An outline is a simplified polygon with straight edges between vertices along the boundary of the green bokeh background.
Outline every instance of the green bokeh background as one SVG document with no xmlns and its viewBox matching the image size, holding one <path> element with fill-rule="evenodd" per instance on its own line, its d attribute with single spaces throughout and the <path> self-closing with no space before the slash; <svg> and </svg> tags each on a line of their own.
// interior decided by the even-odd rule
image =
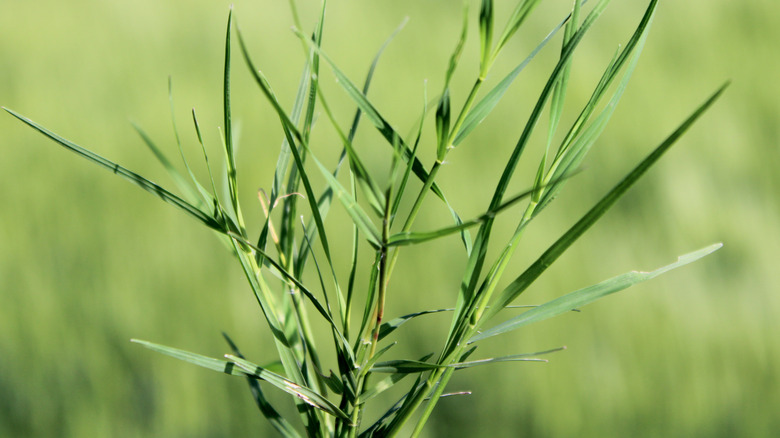
<svg viewBox="0 0 780 438">
<path fill-rule="evenodd" d="M 532 437 L 589 436 L 774 436 L 780 428 L 780 300 L 776 266 L 780 254 L 778 194 L 778 125 L 780 90 L 777 80 L 780 6 L 768 0 L 662 2 L 640 64 L 613 120 L 587 160 L 587 171 L 575 177 L 559 200 L 534 223 L 512 269 L 518 273 L 727 78 L 734 82 L 724 96 L 643 181 L 529 290 L 522 303 L 536 303 L 635 268 L 651 269 L 674 260 L 675 256 L 722 240 L 726 247 L 709 258 L 587 308 L 483 345 L 481 356 L 526 352 L 568 345 L 545 364 L 504 364 L 464 371 L 451 382 L 451 390 L 473 390 L 472 396 L 443 399 L 429 425 L 427 437 L 463 436 Z M 211 234 L 170 207 L 53 144 L 4 113 L 0 125 L 0 436 L 222 437 L 272 434 L 253 404 L 243 382 L 159 356 L 127 341 L 133 336 L 218 357 L 228 351 L 219 332 L 229 332 L 252 360 L 271 360 L 269 336 L 239 269 Z M 173 186 L 127 122 L 135 121 L 176 156 L 168 110 L 166 77 L 173 76 L 177 121 L 191 157 L 198 157 L 187 109 L 195 106 L 213 157 L 219 157 L 217 126 L 221 124 L 221 74 L 227 1 L 33 1 L 0 1 L 0 104 L 23 113 L 59 133 L 167 186 Z M 376 49 L 406 15 L 411 20 L 382 58 L 370 96 L 402 134 L 409 130 L 421 108 L 424 79 L 432 97 L 440 90 L 448 56 L 457 38 L 461 10 L 457 1 L 330 1 L 324 48 L 359 83 Z M 551 46 L 518 80 L 494 114 L 449 159 L 440 183 L 464 218 L 480 213 L 558 50 Z M 285 1 L 235 1 L 235 14 L 256 58 L 283 102 L 292 102 L 303 57 Z M 388 316 L 453 305 L 463 259 L 456 238 L 405 252 L 394 279 Z M 268 188 L 281 137 L 276 122 L 241 62 L 235 62 L 235 118 L 241 122 L 240 176 L 249 215 L 257 225 L 262 213 L 253 198 L 258 187 Z M 645 2 L 614 0 L 574 61 L 569 122 L 618 44 L 626 41 L 642 13 Z M 570 2 L 545 2 L 495 66 L 493 83 L 512 68 L 560 18 Z M 404 326 L 397 353 L 415 355 L 438 349 L 447 327 L 447 317 L 434 316 Z M 475 72 L 477 32 L 472 26 L 454 97 L 460 103 Z M 344 124 L 351 118 L 352 105 L 327 71 L 322 85 Z M 541 136 L 530 149 L 513 190 L 529 187 L 542 145 Z M 359 135 L 367 151 L 385 149 L 366 123 Z M 444 225 L 446 217 L 435 207 L 425 212 L 419 227 Z M 300 1 L 303 21 L 311 27 L 319 2 Z M 317 128 L 325 151 L 334 142 L 323 113 Z M 500 24 L 514 2 L 498 1 Z M 335 210 L 328 221 L 335 229 L 346 217 Z M 367 153 L 378 170 L 384 155 Z M 349 248 L 346 234 L 339 249 Z"/>
</svg>

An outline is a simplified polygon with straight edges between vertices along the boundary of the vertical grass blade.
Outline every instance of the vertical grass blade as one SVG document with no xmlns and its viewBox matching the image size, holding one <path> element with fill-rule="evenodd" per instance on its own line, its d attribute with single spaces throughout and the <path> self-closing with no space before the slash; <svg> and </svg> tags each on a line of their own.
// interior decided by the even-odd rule
<svg viewBox="0 0 780 438">
<path fill-rule="evenodd" d="M 480 76 L 485 77 L 490 66 L 493 28 L 494 3 L 493 0 L 482 0 L 479 18 L 480 44 Z"/>
<path fill-rule="evenodd" d="M 230 79 L 231 67 L 231 51 L 232 15 L 232 7 L 231 7 L 226 28 L 224 69 L 223 76 L 223 96 L 224 146 L 226 158 L 225 158 L 227 174 L 228 190 L 230 196 L 232 209 L 241 233 L 245 234 L 243 219 L 240 206 L 237 184 L 235 153 L 235 147 L 233 135 L 232 116 Z"/>
</svg>

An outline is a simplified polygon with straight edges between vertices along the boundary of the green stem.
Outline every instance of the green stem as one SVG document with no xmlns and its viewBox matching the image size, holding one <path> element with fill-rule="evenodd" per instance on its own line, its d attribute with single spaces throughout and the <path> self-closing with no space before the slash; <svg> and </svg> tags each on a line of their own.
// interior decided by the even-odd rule
<svg viewBox="0 0 780 438">
<path fill-rule="evenodd" d="M 454 140 L 457 134 L 465 120 L 468 113 L 473 106 L 474 101 L 487 73 L 483 75 L 481 74 L 476 80 L 470 91 L 468 96 L 451 130 L 447 141 L 448 145 L 447 150 L 451 148 Z"/>
</svg>

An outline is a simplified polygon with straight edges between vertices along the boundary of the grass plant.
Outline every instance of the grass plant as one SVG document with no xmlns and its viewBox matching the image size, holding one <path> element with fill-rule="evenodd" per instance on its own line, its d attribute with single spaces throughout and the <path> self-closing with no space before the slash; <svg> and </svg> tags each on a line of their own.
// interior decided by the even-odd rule
<svg viewBox="0 0 780 438">
<path fill-rule="evenodd" d="M 611 1 L 574 2 L 570 13 L 498 82 L 490 80 L 493 64 L 531 16 L 541 0 L 520 0 L 508 18 L 497 19 L 493 0 L 481 0 L 475 15 L 464 1 L 462 31 L 453 37 L 454 46 L 437 95 L 409 105 L 408 111 L 419 114 L 418 121 L 404 136 L 368 96 L 372 77 L 387 43 L 380 48 L 361 85 L 340 69 L 323 43 L 328 1 L 323 0 L 315 28 L 305 34 L 294 1 L 289 1 L 305 61 L 296 98 L 290 108 L 278 99 L 270 82 L 254 62 L 250 46 L 229 13 L 225 40 L 221 137 L 222 173 L 210 160 L 195 110 L 191 114 L 208 178 L 204 183 L 189 163 L 175 123 L 173 129 L 185 172 L 181 172 L 147 133 L 135 126 L 142 140 L 171 175 L 179 194 L 63 137 L 12 110 L 6 111 L 53 141 L 138 186 L 211 229 L 238 261 L 275 342 L 277 357 L 246 358 L 227 334 L 229 353 L 218 359 L 142 340 L 132 340 L 147 348 L 218 372 L 245 378 L 260 412 L 282 436 L 353 437 L 420 435 L 439 400 L 448 395 L 447 386 L 455 371 L 503 362 L 540 361 L 540 356 L 563 349 L 474 359 L 481 341 L 580 308 L 599 299 L 699 259 L 720 248 L 720 243 L 680 256 L 677 261 L 648 272 L 633 271 L 569 293 L 544 304 L 510 312 L 521 294 L 628 191 L 721 95 L 727 85 L 720 87 L 519 275 L 507 278 L 506 271 L 530 223 L 551 203 L 569 180 L 576 179 L 580 166 L 606 126 L 626 88 L 650 30 L 659 1 L 651 0 L 632 34 L 603 69 L 602 76 L 569 126 L 562 126 L 567 94 L 578 46 Z M 528 116 L 491 194 L 482 214 L 463 219 L 454 208 L 436 180 L 453 148 L 470 147 L 469 136 L 489 116 L 527 65 L 559 39 L 559 55 Z M 283 138 L 269 193 L 259 196 L 266 219 L 254 225 L 243 214 L 238 166 L 238 136 L 234 123 L 231 82 L 235 60 L 245 63 L 262 99 L 274 109 Z M 433 239 L 461 239 L 464 264 L 461 283 L 452 289 L 452 308 L 420 311 L 393 319 L 386 314 L 388 300 L 402 299 L 392 282 L 400 256 Z M 440 311 L 453 315 L 440 351 L 417 358 L 394 358 L 388 336 L 397 330 L 402 341 L 404 323 Z M 320 79 L 325 68 L 335 76 L 337 92 L 345 92 L 355 107 L 346 126 L 328 104 L 329 85 Z M 335 256 L 333 242 L 346 240 L 327 219 L 336 200 L 351 221 L 351 248 L 346 257 Z M 381 171 L 365 164 L 375 145 L 358 143 L 356 134 L 363 123 L 378 131 L 388 157 Z M 475 73 L 458 71 L 471 22 L 476 17 L 479 34 L 478 68 Z M 449 212 L 449 226 L 431 230 L 420 229 L 415 224 L 425 204 L 437 204 Z M 540 138 L 546 143 L 533 175 L 515 173 L 528 145 Z M 332 129 L 341 145 L 334 168 L 322 154 L 330 150 L 312 135 L 315 129 Z M 363 416 L 368 405 L 385 401 L 379 394 L 402 385 L 405 394 L 385 407 L 378 419 Z M 270 388 L 288 393 L 298 418 L 284 417 L 265 392 Z M 498 217 L 514 221 L 514 232 L 507 241 L 495 237 L 494 224 Z M 463 91 L 452 84 L 455 74 L 471 75 L 472 87 Z M 513 181 L 526 181 L 528 190 L 510 194 Z M 327 332 L 330 344 L 325 348 L 318 333 Z M 546 122 L 546 131 L 531 137 Z"/>
</svg>

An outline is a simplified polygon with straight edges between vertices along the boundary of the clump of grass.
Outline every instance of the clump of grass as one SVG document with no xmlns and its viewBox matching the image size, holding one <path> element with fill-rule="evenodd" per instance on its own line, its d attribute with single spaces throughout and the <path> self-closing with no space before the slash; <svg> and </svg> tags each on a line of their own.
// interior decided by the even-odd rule
<svg viewBox="0 0 780 438">
<path fill-rule="evenodd" d="M 398 435 L 402 429 L 418 436 L 456 371 L 500 362 L 538 360 L 539 356 L 561 349 L 472 360 L 480 341 L 572 310 L 706 256 L 722 246 L 718 244 L 678 257 L 678 261 L 649 272 L 630 272 L 565 295 L 496 324 L 496 318 L 606 212 L 656 162 L 717 99 L 725 88 L 724 84 L 518 276 L 506 282 L 505 273 L 529 223 L 552 202 L 596 142 L 620 100 L 638 60 L 656 10 L 657 0 L 650 1 L 634 32 L 606 66 L 599 82 L 569 128 L 560 126 L 572 67 L 572 55 L 610 1 L 600 0 L 586 12 L 584 2 L 574 2 L 571 12 L 508 74 L 485 91 L 493 63 L 531 15 L 540 0 L 520 0 L 502 28 L 496 27 L 493 0 L 482 0 L 478 11 L 479 68 L 468 91 L 450 87 L 467 37 L 470 15 L 464 6 L 462 33 L 457 36 L 439 95 L 419 111 L 419 123 L 409 136 L 402 136 L 366 95 L 383 46 L 373 61 L 361 87 L 341 71 L 321 46 L 327 2 L 323 0 L 318 21 L 310 37 L 297 30 L 306 60 L 297 96 L 290 111 L 278 100 L 269 81 L 255 65 L 244 37 L 233 25 L 232 10 L 227 23 L 224 64 L 222 145 L 226 195 L 220 196 L 195 112 L 191 115 L 210 178 L 205 184 L 196 178 L 185 158 L 175 124 L 174 131 L 187 174 L 181 174 L 156 144 L 137 126 L 139 135 L 172 176 L 181 191 L 181 196 L 60 136 L 10 109 L 5 110 L 52 140 L 137 185 L 214 231 L 240 264 L 274 339 L 280 366 L 259 365 L 244 357 L 233 341 L 225 335 L 231 353 L 215 358 L 135 339 L 145 347 L 212 370 L 245 378 L 261 412 L 283 436 L 361 437 Z M 449 153 L 456 147 L 468 147 L 469 134 L 490 114 L 526 65 L 560 33 L 560 54 L 532 110 L 481 216 L 463 220 L 435 181 Z M 442 349 L 421 358 L 393 358 L 385 338 L 413 318 L 443 310 L 424 310 L 390 320 L 385 314 L 386 302 L 395 298 L 391 280 L 399 257 L 410 248 L 453 235 L 461 237 L 466 263 Z M 262 198 L 266 220 L 251 231 L 242 213 L 231 100 L 233 51 L 237 48 L 263 97 L 276 112 L 284 139 L 269 193 Z M 339 276 L 326 219 L 336 199 L 352 221 L 352 245 L 346 277 Z M 547 117 L 546 146 L 526 192 L 506 193 L 535 128 Z M 364 166 L 365 149 L 354 142 L 358 125 L 367 122 L 378 130 L 393 154 L 381 176 Z M 319 80 L 322 66 L 331 70 L 339 86 L 357 106 L 350 126 L 341 126 L 331 111 Z M 318 155 L 322 149 L 311 136 L 316 113 L 324 113 L 342 145 L 336 168 L 327 168 Z M 414 222 L 425 202 L 442 203 L 451 212 L 451 227 L 419 231 Z M 496 216 L 522 202 L 526 206 L 509 240 L 497 242 L 492 233 Z M 377 395 L 396 385 L 405 385 L 406 393 L 372 423 L 363 418 L 364 407 L 379 400 Z M 259 380 L 290 394 L 300 418 L 284 418 L 265 396 Z M 335 363 L 325 363 L 324 346 L 315 344 L 314 328 L 326 326 Z M 357 284 L 364 258 L 371 258 L 367 284 Z M 433 163 L 423 163 L 417 152 L 426 149 L 436 152 Z M 432 143 L 422 139 L 426 128 L 436 133 Z M 324 186 L 316 187 L 310 175 L 320 173 Z M 466 96 L 460 108 L 452 103 L 455 94 Z M 294 2 L 290 2 L 297 29 L 301 28 Z M 500 250 L 495 258 L 488 257 L 489 245 Z M 412 208 L 400 208 L 405 199 Z"/>
</svg>

